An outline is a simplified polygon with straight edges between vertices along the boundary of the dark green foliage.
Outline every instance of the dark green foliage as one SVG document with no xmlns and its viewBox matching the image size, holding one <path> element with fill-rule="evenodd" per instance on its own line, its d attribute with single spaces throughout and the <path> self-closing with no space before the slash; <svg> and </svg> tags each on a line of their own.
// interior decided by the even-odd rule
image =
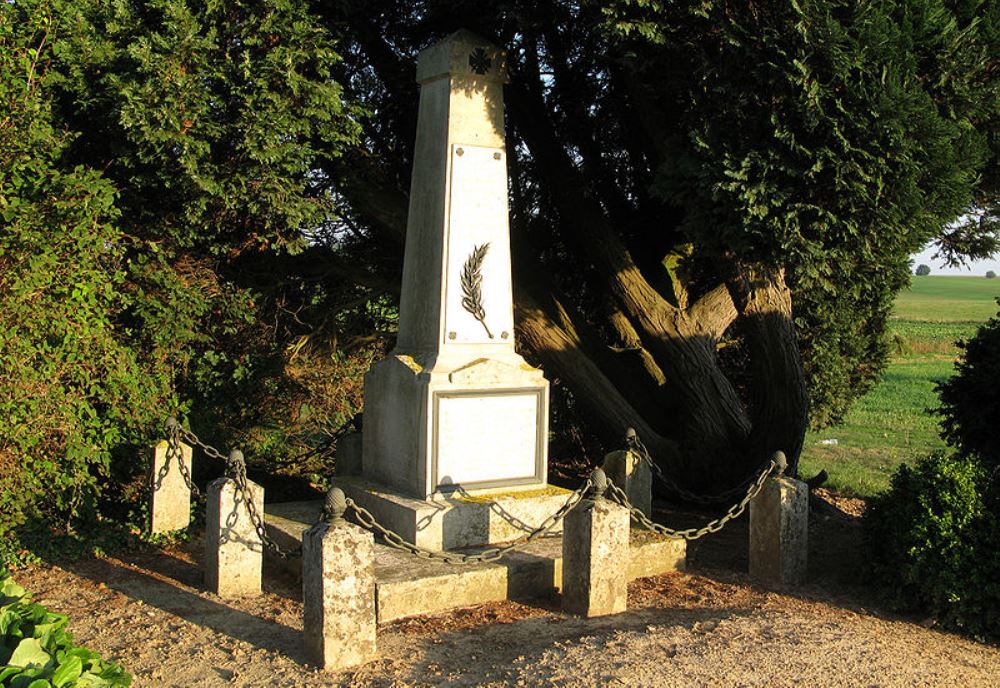
<svg viewBox="0 0 1000 688">
<path fill-rule="evenodd" d="M 603 3 L 433 0 L 366 0 L 323 11 L 333 25 L 344 25 L 345 68 L 353 97 L 373 105 L 363 161 L 379 170 L 373 179 L 387 187 L 407 179 L 416 93 L 409 65 L 418 49 L 458 28 L 471 28 L 508 49 L 512 78 L 506 100 L 512 181 L 512 231 L 543 263 L 561 297 L 585 314 L 573 327 L 589 350 L 620 346 L 625 337 L 609 322 L 608 276 L 596 264 L 571 209 L 594 198 L 595 214 L 632 253 L 644 277 L 666 300 L 690 302 L 731 277 L 737 264 L 760 262 L 785 268 L 815 427 L 837 423 L 851 403 L 879 379 L 887 360 L 886 326 L 894 296 L 909 281 L 909 255 L 943 234 L 957 217 L 990 214 L 969 212 L 996 195 L 998 82 L 994 56 L 1000 52 L 1000 11 L 996 2 L 806 0 L 790 3 L 630 0 Z M 769 392 L 749 384 L 739 325 L 729 330 L 721 366 L 746 403 Z M 646 421 L 667 434 L 684 432 L 683 408 L 668 381 L 649 392 L 669 399 L 640 410 Z M 984 221 L 947 236 L 950 249 L 978 254 L 995 243 L 995 225 Z M 552 161 L 562 153 L 580 172 L 572 202 L 559 203 L 565 180 Z M 629 375 L 601 362 L 602 371 L 639 406 L 645 390 Z M 357 202 L 355 209 L 375 236 L 385 219 Z M 638 340 L 653 340 L 662 333 L 639 331 Z M 662 370 L 676 369 L 673 361 L 660 361 Z M 682 409 L 659 417 L 673 403 Z"/>
<path fill-rule="evenodd" d="M 907 283 L 907 258 L 973 202 L 978 180 L 975 171 L 995 159 L 988 135 L 995 125 L 997 81 L 988 77 L 998 44 L 996 3 L 970 3 L 959 8 L 940 0 L 857 3 L 810 0 L 757 10 L 756 6 L 730 2 L 666 3 L 641 0 L 622 2 L 616 25 L 628 34 L 640 32 L 661 45 L 665 59 L 645 64 L 669 77 L 659 96 L 681 105 L 680 132 L 667 140 L 674 153 L 659 175 L 659 192 L 688 209 L 681 229 L 701 248 L 787 265 L 799 340 L 809 381 L 812 425 L 823 426 L 840 420 L 850 403 L 877 381 L 887 361 L 886 324 L 894 295 Z"/>
<path fill-rule="evenodd" d="M 995 271 L 991 270 L 989 270 L 985 273 L 985 277 L 988 279 L 995 279 L 997 275 Z"/>
<path fill-rule="evenodd" d="M 917 276 L 923 276 L 930 275 L 931 271 L 930 267 L 925 264 L 921 264 L 915 269 L 914 274 Z"/>
<path fill-rule="evenodd" d="M 251 458 L 323 470 L 335 429 L 358 410 L 361 371 L 392 335 L 417 98 L 412 62 L 418 50 L 458 28 L 472 28 L 509 49 L 512 82 L 506 91 L 516 265 L 546 279 L 518 281 L 540 304 L 557 295 L 570 331 L 629 406 L 603 415 L 604 436 L 621 436 L 608 417 L 638 416 L 666 440 L 682 443 L 699 414 L 676 395 L 680 370 L 693 399 L 715 401 L 732 385 L 720 432 L 706 441 L 750 462 L 746 444 L 773 442 L 752 416 L 775 380 L 800 380 L 797 355 L 757 369 L 740 321 L 722 335 L 728 348 L 716 358 L 714 336 L 702 338 L 698 363 L 660 358 L 663 383 L 637 359 L 649 344 L 681 338 L 626 313 L 632 333 L 615 330 L 610 314 L 635 300 L 608 297 L 608 281 L 621 272 L 596 261 L 590 236 L 602 236 L 635 256 L 644 290 L 679 310 L 728 283 L 741 265 L 777 267 L 779 289 L 788 286 L 816 425 L 832 422 L 879 376 L 887 353 L 884 330 L 894 294 L 908 279 L 907 256 L 976 204 L 986 221 L 949 236 L 950 246 L 981 251 L 996 187 L 997 3 L 807 1 L 762 7 L 755 3 L 623 1 L 607 3 L 435 0 L 364 0 L 357 2 L 155 0 L 135 4 L 94 0 L 15 0 L 0 4 L 0 97 L 13 116 L 0 118 L 0 360 L 0 409 L 10 421 L 0 427 L 0 532 L 27 519 L 71 528 L 136 496 L 142 469 L 138 451 L 171 412 L 188 416 L 205 439 L 224 447 L 240 442 Z M 579 410 L 585 412 L 604 395 L 578 394 Z M 703 327 L 686 313 L 673 321 Z M 553 366 L 552 377 L 573 379 Z"/>
<path fill-rule="evenodd" d="M 958 345 L 963 351 L 953 376 L 938 387 L 942 405 L 942 436 L 964 457 L 978 457 L 990 468 L 1000 467 L 1000 318 L 991 318 L 988 323 L 980 327 L 974 336 Z"/>
<path fill-rule="evenodd" d="M 7 529 L 27 518 L 54 519 L 72 513 L 93 515 L 100 482 L 109 476 L 113 448 L 140 440 L 143 426 L 158 416 L 169 393 L 169 378 L 162 369 L 145 361 L 116 322 L 131 301 L 125 292 L 124 236 L 114 224 L 119 215 L 115 187 L 94 169 L 68 164 L 65 159 L 72 137 L 55 123 L 46 89 L 50 75 L 47 68 L 56 31 L 54 19 L 42 11 L 21 17 L 7 2 L 0 7 L 0 98 L 9 108 L 0 123 L 0 371 L 0 504 L 0 537 L 8 538 Z"/>
<path fill-rule="evenodd" d="M 872 500 L 866 518 L 866 538 L 874 576 L 891 601 L 900 608 L 929 611 L 949 627 L 980 636 L 1000 637 L 1000 481 L 1000 443 L 997 439 L 997 420 L 1000 416 L 1000 320 L 993 318 L 967 341 L 958 343 L 965 350 L 953 376 L 938 386 L 942 404 L 942 436 L 957 450 L 951 455 L 932 455 L 911 467 L 901 466 L 893 477 L 889 491 Z"/>
<path fill-rule="evenodd" d="M 902 465 L 892 479 L 890 490 L 871 501 L 865 517 L 866 545 L 874 579 L 890 602 L 900 610 L 930 612 L 946 627 L 979 636 L 1000 637 L 1000 521 L 997 510 L 989 508 L 991 492 L 997 489 L 989 474 L 976 459 L 937 454 L 922 459 L 913 466 Z"/>
<path fill-rule="evenodd" d="M 0 566 L 0 685 L 12 688 L 66 688 L 101 687 L 110 688 L 131 685 L 131 678 L 120 666 L 103 660 L 95 653 L 73 644 L 71 635 L 66 631 L 67 617 L 50 612 L 43 606 L 33 602 L 24 589 L 16 584 L 5 569 Z"/>
<path fill-rule="evenodd" d="M 329 179 L 314 173 L 317 159 L 335 157 L 356 135 L 355 113 L 343 103 L 330 71 L 337 60 L 332 41 L 296 0 L 221 4 L 168 0 L 137 4 L 73 0 L 19 0 L 0 4 L 0 298 L 0 538 L 27 521 L 68 530 L 106 515 L 125 516 L 145 471 L 140 448 L 160 436 L 166 415 L 192 413 L 215 442 L 231 439 L 237 426 L 248 449 L 262 448 L 272 455 L 313 448 L 355 412 L 356 398 L 340 395 L 305 423 L 292 408 L 312 399 L 316 386 L 286 368 L 290 358 L 320 358 L 322 370 L 335 371 L 355 354 L 337 351 L 336 332 L 368 312 L 368 292 L 321 273 L 312 262 L 307 280 L 286 265 L 310 251 L 323 256 L 334 251 L 307 237 L 337 220 Z M 319 315 L 298 316 L 304 304 L 317 306 Z"/>
</svg>

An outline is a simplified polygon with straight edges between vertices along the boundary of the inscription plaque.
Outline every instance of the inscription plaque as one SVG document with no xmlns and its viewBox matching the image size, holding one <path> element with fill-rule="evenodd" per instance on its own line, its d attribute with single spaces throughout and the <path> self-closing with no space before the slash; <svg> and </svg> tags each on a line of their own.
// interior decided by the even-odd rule
<svg viewBox="0 0 1000 688">
<path fill-rule="evenodd" d="M 541 393 L 534 390 L 512 390 L 501 392 L 482 391 L 455 393 L 440 393 L 435 396 L 436 413 L 434 483 L 446 491 L 451 483 L 467 487 L 484 487 L 536 482 L 542 470 L 538 428 L 541 409 Z"/>
</svg>

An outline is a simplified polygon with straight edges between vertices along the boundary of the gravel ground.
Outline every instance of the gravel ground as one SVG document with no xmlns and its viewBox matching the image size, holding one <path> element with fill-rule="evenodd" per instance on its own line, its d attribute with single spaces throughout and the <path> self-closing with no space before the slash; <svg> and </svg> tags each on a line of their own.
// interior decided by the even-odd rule
<svg viewBox="0 0 1000 688">
<path fill-rule="evenodd" d="M 200 542 L 174 551 L 99 558 L 28 569 L 15 574 L 37 600 L 70 617 L 70 627 L 78 641 L 123 664 L 135 677 L 135 686 L 616 686 L 1000 686 L 1000 649 L 932 629 L 932 619 L 920 623 L 875 612 L 857 578 L 858 504 L 825 494 L 813 503 L 810 585 L 774 593 L 754 586 L 738 571 L 745 570 L 745 521 L 690 550 L 690 572 L 635 581 L 630 587 L 628 613 L 588 621 L 560 614 L 557 599 L 532 604 L 500 603 L 397 622 L 379 630 L 380 658 L 351 673 L 328 674 L 307 665 L 300 647 L 302 604 L 294 581 L 271 571 L 264 596 L 225 602 L 201 589 L 197 559 Z M 672 511 L 674 523 L 703 516 Z"/>
</svg>

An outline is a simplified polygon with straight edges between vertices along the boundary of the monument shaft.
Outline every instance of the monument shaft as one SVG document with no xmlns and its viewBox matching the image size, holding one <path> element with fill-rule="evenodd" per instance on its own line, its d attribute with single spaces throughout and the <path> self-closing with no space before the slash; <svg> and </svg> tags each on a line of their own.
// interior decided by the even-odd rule
<svg viewBox="0 0 1000 688">
<path fill-rule="evenodd" d="M 416 75 L 421 88 L 400 307 L 399 333 L 396 349 L 366 375 L 362 465 L 365 478 L 409 496 L 424 499 L 451 492 L 546 486 L 548 385 L 540 371 L 531 367 L 515 352 L 507 195 L 507 166 L 503 124 L 504 53 L 467 32 L 459 32 L 420 53 Z"/>
</svg>

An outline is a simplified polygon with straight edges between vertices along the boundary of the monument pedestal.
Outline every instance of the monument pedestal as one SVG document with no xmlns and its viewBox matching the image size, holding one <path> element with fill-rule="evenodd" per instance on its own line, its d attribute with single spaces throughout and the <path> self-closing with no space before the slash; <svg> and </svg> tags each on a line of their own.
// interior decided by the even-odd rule
<svg viewBox="0 0 1000 688">
<path fill-rule="evenodd" d="M 539 370 L 530 367 L 512 351 L 498 355 L 448 361 L 439 359 L 427 370 L 416 357 L 394 354 L 374 365 L 365 378 L 366 408 L 365 412 L 362 461 L 364 477 L 404 494 L 423 498 L 460 489 L 469 492 L 492 488 L 543 487 L 545 483 L 548 401 L 548 384 Z"/>
<path fill-rule="evenodd" d="M 374 365 L 366 377 L 366 398 L 381 400 L 366 406 L 362 458 L 364 481 L 342 484 L 347 495 L 374 514 L 381 523 L 414 544 L 437 550 L 509 541 L 535 528 L 570 496 L 566 490 L 546 486 L 548 384 L 540 372 L 509 351 L 493 358 L 479 357 L 463 364 L 437 359 L 435 367 L 426 371 L 414 357 L 394 354 Z"/>
<path fill-rule="evenodd" d="M 428 549 L 441 550 L 506 542 L 516 539 L 532 531 L 566 502 L 572 492 L 555 486 L 499 492 L 491 490 L 480 496 L 462 491 L 427 499 L 410 498 L 363 479 L 346 479 L 337 483 L 352 500 L 374 514 L 382 525 L 398 534 L 406 541 Z"/>
<path fill-rule="evenodd" d="M 366 374 L 362 453 L 363 482 L 343 485 L 348 494 L 406 540 L 435 549 L 508 541 L 534 528 L 566 501 L 566 492 L 547 488 L 548 381 L 515 352 L 507 193 L 507 163 L 503 119 L 503 84 L 506 80 L 504 52 L 467 32 L 458 32 L 420 53 L 416 72 L 421 89 L 410 198 L 396 349 Z"/>
</svg>

